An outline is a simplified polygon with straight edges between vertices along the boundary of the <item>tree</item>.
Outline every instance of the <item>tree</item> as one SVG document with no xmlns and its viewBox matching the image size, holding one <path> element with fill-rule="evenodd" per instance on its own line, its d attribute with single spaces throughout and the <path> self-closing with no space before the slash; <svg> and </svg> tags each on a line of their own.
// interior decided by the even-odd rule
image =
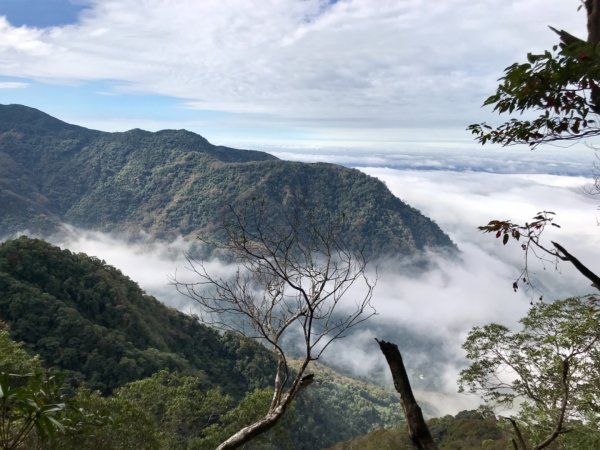
<svg viewBox="0 0 600 450">
<path fill-rule="evenodd" d="M 56 431 L 63 429 L 63 425 L 56 417 L 65 407 L 64 403 L 56 401 L 56 391 L 53 378 L 48 378 L 41 372 L 23 375 L 15 375 L 0 371 L 0 449 L 7 450 L 22 448 L 23 443 L 28 439 L 31 432 L 35 430 L 40 441 L 48 441 Z"/>
<path fill-rule="evenodd" d="M 486 402 L 511 408 L 517 407 L 519 411 L 516 417 L 508 417 L 515 431 L 515 448 L 525 450 L 529 448 L 528 440 L 534 441 L 534 450 L 546 448 L 566 433 L 583 434 L 596 430 L 600 424 L 600 380 L 598 376 L 600 368 L 600 314 L 595 297 L 573 298 L 548 304 L 542 303 L 536 304 L 520 322 L 523 327 L 521 331 L 513 332 L 503 325 L 493 324 L 473 328 L 463 346 L 472 364 L 461 372 L 459 383 L 461 392 L 466 390 L 482 395 Z"/>
<path fill-rule="evenodd" d="M 526 144 L 533 148 L 544 143 L 559 141 L 573 141 L 600 136 L 600 124 L 597 119 L 600 112 L 600 0 L 583 0 L 582 4 L 587 14 L 588 40 L 580 39 L 563 30 L 552 29 L 560 38 L 560 43 L 541 54 L 527 54 L 527 63 L 516 63 L 507 67 L 495 94 L 485 100 L 484 106 L 493 105 L 498 114 L 519 113 L 521 118 L 513 118 L 496 128 L 485 123 L 473 124 L 467 127 L 481 144 L 496 143 L 503 145 Z M 600 289 L 600 277 L 560 244 L 555 242 L 543 243 L 540 238 L 547 225 L 559 226 L 553 222 L 554 213 L 547 211 L 537 212 L 531 222 L 521 224 L 506 220 L 493 220 L 478 229 L 495 234 L 497 238 L 502 236 L 504 245 L 512 238 L 521 241 L 525 256 L 524 269 L 512 284 L 515 292 L 521 282 L 531 286 L 528 270 L 528 259 L 531 254 L 541 259 L 552 258 L 556 261 L 568 261 L 584 276 L 590 280 L 595 288 Z M 600 192 L 600 178 L 596 177 L 596 191 Z M 530 119 L 530 113 L 539 115 Z"/>
<path fill-rule="evenodd" d="M 503 145 L 526 144 L 534 147 L 543 143 L 564 140 L 575 140 L 600 135 L 600 125 L 597 121 L 596 117 L 600 111 L 600 53 L 596 48 L 600 41 L 600 0 L 585 0 L 583 4 L 587 13 L 588 37 L 587 41 L 575 37 L 563 30 L 559 31 L 551 27 L 560 37 L 560 44 L 553 47 L 553 52 L 547 51 L 541 54 L 528 54 L 526 63 L 516 63 L 506 68 L 497 91 L 485 101 L 483 105 L 494 105 L 494 111 L 501 113 L 518 113 L 535 112 L 540 114 L 532 120 L 514 118 L 495 128 L 485 123 L 473 124 L 468 127 L 482 145 L 488 142 L 499 143 Z"/>
<path fill-rule="evenodd" d="M 352 253 L 340 238 L 341 220 L 334 224 L 325 217 L 317 218 L 305 213 L 284 217 L 276 228 L 264 219 L 273 213 L 254 201 L 242 212 L 232 211 L 231 219 L 223 228 L 223 240 L 213 244 L 238 268 L 229 276 L 216 276 L 211 274 L 204 263 L 189 259 L 191 269 L 196 279 L 192 282 L 175 280 L 178 290 L 201 305 L 201 318 L 204 322 L 260 340 L 273 350 L 277 358 L 272 396 L 267 412 L 258 420 L 236 432 L 219 446 L 219 450 L 235 448 L 273 427 L 281 418 L 299 392 L 313 381 L 314 375 L 306 373 L 310 363 L 319 359 L 332 342 L 343 337 L 348 330 L 376 313 L 370 304 L 374 283 L 366 274 L 366 262 L 360 253 Z M 355 295 L 355 302 L 342 302 L 350 287 L 358 281 L 362 282 L 362 291 Z M 301 343 L 299 351 L 301 364 L 293 371 L 290 366 L 290 358 L 299 339 Z"/>
<path fill-rule="evenodd" d="M 47 441 L 53 436 L 54 432 L 64 428 L 58 416 L 65 406 L 59 397 L 58 388 L 53 377 L 49 376 L 42 368 L 39 357 L 28 354 L 21 344 L 14 342 L 2 322 L 0 323 L 0 449 L 5 450 L 21 448 L 34 431 L 40 441 Z"/>
</svg>

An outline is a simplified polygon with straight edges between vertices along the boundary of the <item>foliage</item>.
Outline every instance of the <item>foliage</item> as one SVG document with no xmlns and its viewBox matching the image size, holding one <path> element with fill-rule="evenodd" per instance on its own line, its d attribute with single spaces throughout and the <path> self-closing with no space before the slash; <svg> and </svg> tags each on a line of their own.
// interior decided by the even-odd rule
<svg viewBox="0 0 600 450">
<path fill-rule="evenodd" d="M 103 396 L 86 388 L 77 388 L 68 399 L 59 393 L 60 385 L 52 378 L 46 378 L 38 357 L 29 355 L 21 346 L 10 339 L 7 332 L 0 333 L 0 348 L 9 358 L 2 361 L 5 369 L 36 369 L 35 373 L 10 375 L 0 371 L 0 448 L 19 448 L 22 443 L 29 449 L 40 445 L 63 449 L 97 448 L 108 449 L 138 448 L 155 449 L 215 448 L 210 443 L 233 427 L 244 425 L 268 406 L 269 397 L 267 391 L 255 391 L 245 396 L 236 408 L 232 397 L 222 393 L 220 388 L 209 388 L 204 377 L 161 371 L 146 379 L 133 382 L 115 390 L 111 396 Z M 278 443 L 283 432 L 279 432 L 269 439 Z M 28 432 L 33 429 L 38 430 L 35 437 Z M 51 402 L 60 398 L 61 403 Z"/>
<path fill-rule="evenodd" d="M 208 427 L 204 437 L 195 441 L 193 448 L 199 450 L 213 450 L 222 442 L 239 430 L 261 419 L 269 408 L 273 392 L 267 388 L 248 393 L 237 406 L 229 411 L 221 417 L 219 423 Z M 242 448 L 255 450 L 282 450 L 298 448 L 290 438 L 290 430 L 293 426 L 292 421 L 295 417 L 295 411 L 293 405 L 284 418 L 274 427 L 246 444 Z M 312 446 L 319 442 L 314 440 Z"/>
<path fill-rule="evenodd" d="M 47 378 L 45 373 L 41 372 L 23 375 L 15 375 L 0 371 L 0 446 L 3 450 L 18 449 L 28 439 L 31 432 L 35 430 L 38 437 L 41 441 L 49 440 L 55 432 L 63 429 L 63 425 L 56 417 L 65 407 L 64 403 L 56 402 L 57 394 L 53 378 Z"/>
<path fill-rule="evenodd" d="M 411 254 L 429 247 L 456 249 L 449 238 L 430 220 L 391 194 L 384 183 L 359 171 L 329 164 L 307 164 L 280 160 L 266 153 L 231 149 L 212 145 L 200 136 L 183 130 L 167 130 L 154 133 L 137 130 L 121 133 L 104 133 L 66 124 L 33 109 L 18 105 L 0 106 L 0 236 L 26 229 L 45 233 L 63 221 L 82 227 L 110 231 L 144 231 L 158 237 L 196 236 L 200 233 L 212 238 L 229 212 L 227 204 L 239 209 L 254 197 L 262 199 L 270 206 L 285 209 L 293 205 L 292 198 L 307 205 L 324 218 L 348 214 L 347 240 L 370 254 Z M 282 217 L 275 215 L 266 219 L 274 226 Z"/>
<path fill-rule="evenodd" d="M 472 328 L 463 347 L 472 361 L 471 366 L 461 372 L 460 389 L 480 394 L 490 404 L 518 408 L 518 421 L 526 427 L 529 438 L 536 442 L 536 448 L 541 448 L 558 438 L 569 429 L 577 430 L 589 427 L 597 429 L 600 424 L 600 383 L 598 376 L 600 369 L 600 313 L 594 297 L 588 297 L 536 304 L 520 322 L 523 326 L 523 330 L 512 332 L 504 326 L 495 324 Z"/>
<path fill-rule="evenodd" d="M 10 324 L 12 337 L 21 340 L 42 357 L 46 365 L 60 368 L 69 372 L 74 381 L 85 379 L 88 386 L 106 393 L 128 382 L 149 376 L 163 368 L 204 374 L 209 383 L 218 384 L 237 398 L 241 398 L 248 388 L 248 382 L 254 387 L 265 386 L 269 381 L 274 359 L 263 347 L 234 336 L 221 336 L 216 332 L 198 323 L 196 319 L 168 308 L 152 297 L 145 295 L 138 286 L 114 268 L 97 259 L 59 249 L 39 240 L 22 238 L 0 244 L 0 318 Z"/>
<path fill-rule="evenodd" d="M 79 389 L 66 412 L 71 425 L 69 431 L 58 436 L 54 442 L 60 449 L 97 448 L 109 449 L 132 448 L 158 448 L 211 450 L 237 430 L 257 420 L 268 409 L 271 398 L 270 389 L 258 389 L 250 392 L 237 404 L 217 388 L 204 389 L 199 378 L 163 371 L 147 379 L 130 383 L 118 389 L 110 396 L 104 397 L 85 389 Z M 365 433 L 378 426 L 391 426 L 399 420 L 395 396 L 373 386 L 336 375 L 331 371 L 321 368 L 318 372 L 320 381 L 304 391 L 297 401 L 275 427 L 247 444 L 245 449 L 276 450 L 290 449 L 311 450 L 325 447 L 341 440 Z"/>
<path fill-rule="evenodd" d="M 161 441 L 158 427 L 150 413 L 143 408 L 143 404 L 135 402 L 122 401 L 116 394 L 108 397 L 101 396 L 98 392 L 82 387 L 77 389 L 74 396 L 70 398 L 64 413 L 64 421 L 68 426 L 63 433 L 56 435 L 53 443 L 55 448 L 63 450 L 78 450 L 82 448 L 116 450 L 134 448 L 142 448 L 150 450 L 156 450 L 169 447 L 161 447 Z"/>
<path fill-rule="evenodd" d="M 7 329 L 1 329 L 0 335 L 0 447 L 4 450 L 21 448 L 23 443 L 32 439 L 32 430 L 39 441 L 47 441 L 54 436 L 55 432 L 63 430 L 64 426 L 58 416 L 65 406 L 61 398 L 55 378 L 42 369 L 39 357 L 30 355 L 21 345 L 11 339 Z"/>
<path fill-rule="evenodd" d="M 5 373 L 22 375 L 37 372 L 42 369 L 40 358 L 32 355 L 23 348 L 23 345 L 16 342 L 11 338 L 8 330 L 8 326 L 0 322 L 0 373 Z"/>
<path fill-rule="evenodd" d="M 375 385 L 343 376 L 318 363 L 311 366 L 311 370 L 317 380 L 297 398 L 295 405 L 295 413 L 288 427 L 291 441 L 295 443 L 297 449 L 310 450 L 330 446 L 338 442 L 362 435 L 376 428 L 393 427 L 402 420 L 397 394 Z"/>
<path fill-rule="evenodd" d="M 233 407 L 233 398 L 223 394 L 219 388 L 208 388 L 201 378 L 162 371 L 149 378 L 131 383 L 119 389 L 114 396 L 115 401 L 124 404 L 134 404 L 151 416 L 159 433 L 162 448 L 185 448 L 187 443 L 204 435 L 207 428 L 214 424 L 222 421 L 222 416 Z"/>
<path fill-rule="evenodd" d="M 485 106 L 494 105 L 494 110 L 501 114 L 506 113 L 515 113 L 524 114 L 530 112 L 539 113 L 538 117 L 520 119 L 514 118 L 495 128 L 485 123 L 469 125 L 469 129 L 482 145 L 489 142 L 507 145 L 523 143 L 534 147 L 542 143 L 561 140 L 576 140 L 600 135 L 600 128 L 597 118 L 600 106 L 600 47 L 592 43 L 585 42 L 574 37 L 563 31 L 557 32 L 562 37 L 562 44 L 554 46 L 552 52 L 546 51 L 540 54 L 527 54 L 527 63 L 516 63 L 506 68 L 497 91 L 484 102 Z"/>
<path fill-rule="evenodd" d="M 198 448 L 195 444 L 205 436 L 207 429 L 219 422 L 221 416 L 232 406 L 233 401 L 230 396 L 223 395 L 218 388 L 207 389 L 201 379 L 197 377 L 162 371 L 151 377 L 130 383 L 118 389 L 110 397 L 102 397 L 91 391 L 84 389 L 78 390 L 77 395 L 72 401 L 73 408 L 68 411 L 69 417 L 73 425 L 72 430 L 57 438 L 57 446 L 64 449 L 92 448 L 113 449 L 131 448 L 162 449 L 177 449 Z"/>
<path fill-rule="evenodd" d="M 455 416 L 447 415 L 443 417 L 430 419 L 427 423 L 434 439 L 440 449 L 453 450 L 474 449 L 505 450 L 509 443 L 506 432 L 494 415 L 484 411 L 461 411 Z M 414 448 L 404 426 L 394 428 L 375 430 L 366 435 L 336 445 L 330 450 L 350 450 L 354 449 L 369 450 L 392 449 L 404 449 L 408 450 Z"/>
</svg>

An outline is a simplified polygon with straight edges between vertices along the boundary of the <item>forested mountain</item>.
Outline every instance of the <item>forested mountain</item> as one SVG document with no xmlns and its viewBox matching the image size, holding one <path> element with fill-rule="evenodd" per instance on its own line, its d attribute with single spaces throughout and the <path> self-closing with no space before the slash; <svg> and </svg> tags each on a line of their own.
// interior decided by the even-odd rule
<svg viewBox="0 0 600 450">
<path fill-rule="evenodd" d="M 68 124 L 34 109 L 19 105 L 0 105 L 0 236 L 27 229 L 36 232 L 54 231 L 61 221 L 82 227 L 107 231 L 145 231 L 157 237 L 194 236 L 199 233 L 211 233 L 224 222 L 231 207 L 240 210 L 253 199 L 259 199 L 270 213 L 265 220 L 275 221 L 291 210 L 309 211 L 316 216 L 336 221 L 344 218 L 347 241 L 373 255 L 411 254 L 428 246 L 454 248 L 453 244 L 435 223 L 391 194 L 382 182 L 359 171 L 331 164 L 311 164 L 283 161 L 266 153 L 215 146 L 199 135 L 183 130 L 166 130 L 153 133 L 137 129 L 118 133 L 100 132 Z"/>
<path fill-rule="evenodd" d="M 117 412 L 117 417 L 84 431 L 70 443 L 62 443 L 60 448 L 82 448 L 82 439 L 104 436 L 101 444 L 91 440 L 88 445 L 104 448 L 185 448 L 214 448 L 214 438 L 218 441 L 264 412 L 270 400 L 269 392 L 261 389 L 272 385 L 275 359 L 268 350 L 254 341 L 231 334 L 222 335 L 198 322 L 195 318 L 169 308 L 145 293 L 122 273 L 99 259 L 60 249 L 41 240 L 22 237 L 0 244 L 0 330 L 5 322 L 13 339 L 24 343 L 28 350 L 40 355 L 45 366 L 59 369 L 71 386 L 86 386 L 107 395 L 106 400 L 86 392 L 79 394 L 80 407 Z M 272 449 L 291 448 L 318 449 L 367 432 L 374 427 L 392 426 L 400 420 L 397 395 L 381 388 L 341 376 L 328 369 L 316 367 L 313 371 L 316 382 L 299 397 L 292 412 L 279 427 L 251 448 Z M 153 444 L 139 442 L 135 428 L 144 426 L 146 439 L 154 432 Z"/>
<path fill-rule="evenodd" d="M 149 376 L 163 368 L 187 373 L 201 371 L 208 384 L 219 385 L 226 391 L 239 397 L 249 390 L 270 385 L 274 361 L 269 352 L 252 341 L 228 334 L 222 336 L 212 329 L 201 325 L 192 317 L 165 306 L 153 297 L 147 295 L 132 281 L 115 268 L 98 259 L 60 249 L 40 240 L 23 237 L 0 244 L 0 320 L 9 324 L 13 337 L 40 355 L 48 366 L 57 367 L 70 372 L 77 379 L 84 379 L 89 387 L 108 393 L 127 382 Z"/>
</svg>

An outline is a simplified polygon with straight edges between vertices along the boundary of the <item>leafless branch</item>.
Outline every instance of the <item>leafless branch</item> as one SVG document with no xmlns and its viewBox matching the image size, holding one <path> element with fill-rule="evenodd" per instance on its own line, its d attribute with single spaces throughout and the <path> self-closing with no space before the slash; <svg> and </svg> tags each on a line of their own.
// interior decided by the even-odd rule
<svg viewBox="0 0 600 450">
<path fill-rule="evenodd" d="M 366 272 L 367 263 L 361 252 L 351 252 L 341 237 L 342 218 L 336 223 L 317 219 L 304 211 L 301 221 L 298 216 L 284 216 L 278 227 L 269 226 L 265 218 L 270 213 L 263 204 L 253 204 L 243 211 L 231 210 L 231 219 L 222 229 L 225 239 L 211 243 L 221 251 L 236 268 L 230 275 L 217 276 L 210 273 L 205 262 L 188 259 L 189 267 L 195 278 L 192 283 L 175 279 L 174 283 L 179 292 L 198 303 L 201 309 L 200 319 L 223 330 L 230 330 L 261 340 L 274 351 L 277 361 L 271 405 L 265 417 L 235 434 L 221 445 L 218 449 L 235 448 L 271 427 L 278 421 L 297 394 L 312 381 L 312 375 L 304 373 L 310 362 L 319 359 L 332 342 L 343 337 L 351 329 L 375 314 L 371 301 L 376 279 L 371 279 Z M 286 336 L 302 335 L 304 352 L 301 363 L 292 376 L 283 342 Z M 362 292 L 356 295 L 353 304 L 346 300 L 354 293 L 348 290 L 355 284 L 362 284 Z"/>
</svg>

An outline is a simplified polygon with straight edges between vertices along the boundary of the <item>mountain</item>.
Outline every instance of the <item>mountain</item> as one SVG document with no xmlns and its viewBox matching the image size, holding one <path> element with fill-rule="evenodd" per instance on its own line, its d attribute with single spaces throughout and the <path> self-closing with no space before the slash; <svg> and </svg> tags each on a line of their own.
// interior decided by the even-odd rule
<svg viewBox="0 0 600 450">
<path fill-rule="evenodd" d="M 22 342 L 31 353 L 39 354 L 45 366 L 61 370 L 75 386 L 81 383 L 108 396 L 116 393 L 117 397 L 146 384 L 155 385 L 151 380 L 164 379 L 168 370 L 174 380 L 194 380 L 191 396 L 200 396 L 214 388 L 238 401 L 248 395 L 255 395 L 258 389 L 271 386 L 275 360 L 268 350 L 253 340 L 230 334 L 221 334 L 199 323 L 197 319 L 167 307 L 154 298 L 145 294 L 137 285 L 119 271 L 99 259 L 61 249 L 39 239 L 22 237 L 0 244 L 0 332 L 7 325 L 13 340 Z M 295 402 L 287 421 L 289 439 L 295 443 L 293 448 L 318 449 L 366 433 L 375 427 L 392 426 L 400 420 L 398 400 L 396 394 L 368 383 L 356 381 L 316 364 L 310 367 L 316 380 Z M 164 397 L 152 391 L 144 408 L 150 411 L 164 410 Z M 178 420 L 188 428 L 195 426 L 197 436 L 201 435 L 202 427 L 196 424 L 198 411 L 191 410 Z M 273 446 L 259 446 L 262 450 L 282 448 L 275 442 Z M 211 418 L 203 427 L 214 423 L 218 417 L 210 413 Z M 147 448 L 140 443 L 126 448 Z M 163 429 L 159 418 L 156 431 Z M 75 448 L 82 448 L 80 438 Z M 139 391 L 134 397 L 141 402 Z"/>
<path fill-rule="evenodd" d="M 41 356 L 47 366 L 57 367 L 70 373 L 75 380 L 85 380 L 88 386 L 106 393 L 128 382 L 149 376 L 162 369 L 176 370 L 184 373 L 201 372 L 208 384 L 221 386 L 225 391 L 238 397 L 250 389 L 270 385 L 275 361 L 270 352 L 252 341 L 229 334 L 220 335 L 212 329 L 202 325 L 193 317 L 167 307 L 153 297 L 147 295 L 132 281 L 115 268 L 98 259 L 60 249 L 41 240 L 22 237 L 0 244 L 0 320 L 8 324 L 14 339 L 25 343 L 29 349 Z"/>
<path fill-rule="evenodd" d="M 27 230 L 42 233 L 54 231 L 64 222 L 81 227 L 106 231 L 147 232 L 156 237 L 195 236 L 200 233 L 211 235 L 226 219 L 232 208 L 238 211 L 257 198 L 273 213 L 266 220 L 275 222 L 294 208 L 334 221 L 344 217 L 347 222 L 345 239 L 371 255 L 415 254 L 427 247 L 455 249 L 454 245 L 435 223 L 391 194 L 384 183 L 357 170 L 324 163 L 307 164 L 280 160 L 266 153 L 215 146 L 199 135 L 183 130 L 165 130 L 153 133 L 137 129 L 115 133 L 102 132 L 68 124 L 32 108 L 20 105 L 0 105 L 0 236 Z"/>
</svg>

